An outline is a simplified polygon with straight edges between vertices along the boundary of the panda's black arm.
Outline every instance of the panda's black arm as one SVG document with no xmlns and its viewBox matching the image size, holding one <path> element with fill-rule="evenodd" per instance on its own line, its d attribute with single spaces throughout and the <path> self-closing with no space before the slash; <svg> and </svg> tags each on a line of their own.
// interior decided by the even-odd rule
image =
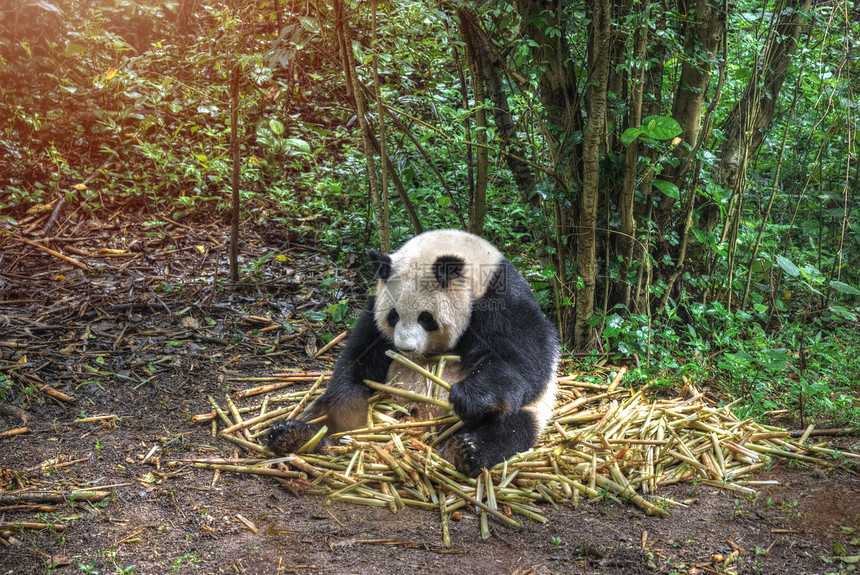
<svg viewBox="0 0 860 575">
<path fill-rule="evenodd" d="M 469 327 L 456 347 L 461 357 L 461 369 L 466 376 L 454 385 L 450 394 L 450 400 L 456 413 L 466 421 L 477 422 L 485 418 L 513 413 L 539 398 L 553 376 L 559 346 L 556 330 L 543 314 L 533 297 L 526 281 L 515 271 L 508 270 L 509 281 L 496 291 L 491 290 L 486 297 L 478 301 L 473 312 Z"/>
<path fill-rule="evenodd" d="M 370 296 L 359 319 L 348 335 L 345 347 L 341 353 L 335 367 L 332 381 L 328 388 L 346 385 L 353 385 L 364 390 L 370 389 L 362 383 L 366 379 L 383 382 L 392 361 L 386 354 L 386 351 L 395 349 L 393 343 L 378 329 L 375 319 L 375 296 Z"/>
<path fill-rule="evenodd" d="M 306 421 L 325 414 L 330 418 L 329 429 L 333 432 L 350 428 L 349 421 L 366 413 L 366 403 L 373 391 L 363 383 L 366 379 L 382 382 L 385 378 L 392 360 L 384 352 L 395 347 L 377 328 L 374 317 L 375 298 L 371 296 L 357 322 L 348 335 L 346 344 L 334 368 L 332 379 L 323 395 L 315 401 L 300 418 Z"/>
</svg>

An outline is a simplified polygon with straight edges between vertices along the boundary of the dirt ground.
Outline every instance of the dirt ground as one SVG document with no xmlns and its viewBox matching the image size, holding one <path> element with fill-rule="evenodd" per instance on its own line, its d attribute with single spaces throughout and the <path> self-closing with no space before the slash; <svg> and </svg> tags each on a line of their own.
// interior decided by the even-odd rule
<svg viewBox="0 0 860 575">
<path fill-rule="evenodd" d="M 0 574 L 43 573 L 196 573 L 401 574 L 418 572 L 454 574 L 634 573 L 850 573 L 860 552 L 860 478 L 857 465 L 837 463 L 832 469 L 817 469 L 780 463 L 754 477 L 779 483 L 761 487 L 757 498 L 693 483 L 668 487 L 660 493 L 687 505 L 666 518 L 649 517 L 637 508 L 605 501 L 581 501 L 579 508 L 544 508 L 548 524 L 527 524 L 521 532 L 491 522 L 491 538 L 481 540 L 476 515 L 468 510 L 450 520 L 452 548 L 443 547 L 438 512 L 409 509 L 399 512 L 326 501 L 318 496 L 294 496 L 270 480 L 249 475 L 198 469 L 171 460 L 232 456 L 235 446 L 212 437 L 209 425 L 191 423 L 190 416 L 211 410 L 207 399 L 249 386 L 240 380 L 292 369 L 329 368 L 328 358 L 308 360 L 335 326 L 311 321 L 335 301 L 362 297 L 362 282 L 335 269 L 309 241 L 264 228 L 244 231 L 244 285 L 237 289 L 224 285 L 226 240 L 221 230 L 166 222 L 125 224 L 81 214 L 41 244 L 87 265 L 86 271 L 13 236 L 0 237 L 0 432 L 26 427 L 29 431 L 0 439 Z M 109 493 L 103 500 L 23 504 L 10 496 L 45 491 L 65 494 L 72 490 L 101 490 Z M 840 446 L 860 453 L 860 441 L 848 438 Z M 53 530 L 35 530 L 24 522 L 56 525 Z M 75 423 L 76 419 L 103 415 L 117 418 Z"/>
</svg>

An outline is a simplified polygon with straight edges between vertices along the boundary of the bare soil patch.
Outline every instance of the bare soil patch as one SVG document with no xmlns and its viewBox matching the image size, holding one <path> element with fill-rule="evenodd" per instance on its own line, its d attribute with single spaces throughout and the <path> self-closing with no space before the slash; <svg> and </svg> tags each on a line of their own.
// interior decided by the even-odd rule
<svg viewBox="0 0 860 575">
<path fill-rule="evenodd" d="M 860 556 L 860 482 L 856 467 L 840 466 L 825 471 L 781 463 L 755 477 L 780 483 L 763 488 L 756 499 L 692 483 L 669 487 L 660 493 L 689 505 L 666 519 L 649 517 L 636 507 L 581 500 L 580 508 L 545 509 L 548 525 L 530 524 L 518 532 L 491 521 L 491 539 L 480 539 L 476 514 L 466 511 L 450 524 L 453 548 L 442 547 L 438 512 L 411 509 L 398 513 L 290 494 L 271 480 L 224 472 L 216 480 L 213 471 L 166 465 L 177 458 L 231 457 L 236 447 L 212 436 L 208 425 L 190 423 L 190 415 L 210 410 L 207 396 L 221 398 L 239 385 L 233 379 L 268 375 L 288 368 L 306 370 L 330 368 L 327 356 L 311 362 L 309 353 L 323 346 L 321 335 L 335 327 L 297 319 L 344 299 L 362 296 L 363 286 L 351 274 L 337 273 L 311 242 L 285 235 L 276 228 L 247 229 L 243 248 L 246 284 L 235 289 L 213 289 L 225 277 L 226 239 L 218 227 L 114 222 L 83 216 L 43 245 L 87 264 L 87 271 L 9 236 L 0 239 L 0 432 L 27 426 L 28 432 L 0 439 L 0 520 L 4 524 L 29 522 L 62 525 L 62 530 L 12 529 L 0 534 L 0 573 L 310 573 L 619 573 L 847 573 L 851 565 L 837 556 Z M 12 506 L 7 495 L 47 490 L 65 494 L 73 490 L 103 490 L 110 493 L 104 500 L 48 503 L 43 508 Z M 729 556 L 737 552 L 731 563 L 716 563 L 714 555 Z M 843 448 L 859 451 L 857 440 L 845 440 Z M 103 414 L 117 418 L 74 422 Z"/>
</svg>

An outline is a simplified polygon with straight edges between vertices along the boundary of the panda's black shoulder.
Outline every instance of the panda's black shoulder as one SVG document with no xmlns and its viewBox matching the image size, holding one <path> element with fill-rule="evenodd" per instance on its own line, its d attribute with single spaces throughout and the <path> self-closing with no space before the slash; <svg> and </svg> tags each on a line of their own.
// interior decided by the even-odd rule
<svg viewBox="0 0 860 575">
<path fill-rule="evenodd" d="M 511 304 L 517 309 L 521 306 L 542 315 L 540 308 L 535 299 L 530 284 L 507 258 L 501 258 L 487 285 L 487 289 L 482 299 L 488 299 L 497 300 Z"/>
<path fill-rule="evenodd" d="M 508 259 L 502 258 L 494 271 L 483 296 L 473 302 L 469 326 L 458 346 L 460 353 L 468 356 L 482 348 L 491 353 L 507 350 L 513 351 L 518 357 L 523 350 L 533 354 L 541 361 L 553 357 L 558 346 L 557 332 L 538 304 L 528 282 Z"/>
<path fill-rule="evenodd" d="M 504 392 L 520 398 L 523 404 L 535 402 L 548 389 L 555 375 L 559 346 L 557 330 L 544 314 L 534 297 L 529 284 L 509 260 L 503 259 L 498 265 L 484 295 L 473 302 L 469 325 L 453 350 L 461 359 L 461 370 L 474 378 L 487 378 L 496 384 L 504 382 Z"/>
</svg>

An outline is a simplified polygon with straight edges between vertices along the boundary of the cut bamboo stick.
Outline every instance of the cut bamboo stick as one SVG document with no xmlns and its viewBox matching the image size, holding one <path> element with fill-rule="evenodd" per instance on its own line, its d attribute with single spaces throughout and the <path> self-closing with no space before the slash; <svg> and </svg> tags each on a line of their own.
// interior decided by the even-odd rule
<svg viewBox="0 0 860 575">
<path fill-rule="evenodd" d="M 451 385 L 446 382 L 435 374 L 429 371 L 405 357 L 390 350 L 385 352 L 387 356 L 409 368 L 441 386 L 449 392 L 451 389 Z"/>
<path fill-rule="evenodd" d="M 7 430 L 0 432 L 0 439 L 4 439 L 29 432 L 31 428 L 27 427 L 21 427 L 19 428 L 15 428 Z"/>
<path fill-rule="evenodd" d="M 395 387 L 367 380 L 363 383 L 373 389 L 380 391 L 415 402 L 430 404 L 447 409 L 451 410 L 451 404 L 443 400 L 425 396 L 421 394 Z"/>
</svg>

